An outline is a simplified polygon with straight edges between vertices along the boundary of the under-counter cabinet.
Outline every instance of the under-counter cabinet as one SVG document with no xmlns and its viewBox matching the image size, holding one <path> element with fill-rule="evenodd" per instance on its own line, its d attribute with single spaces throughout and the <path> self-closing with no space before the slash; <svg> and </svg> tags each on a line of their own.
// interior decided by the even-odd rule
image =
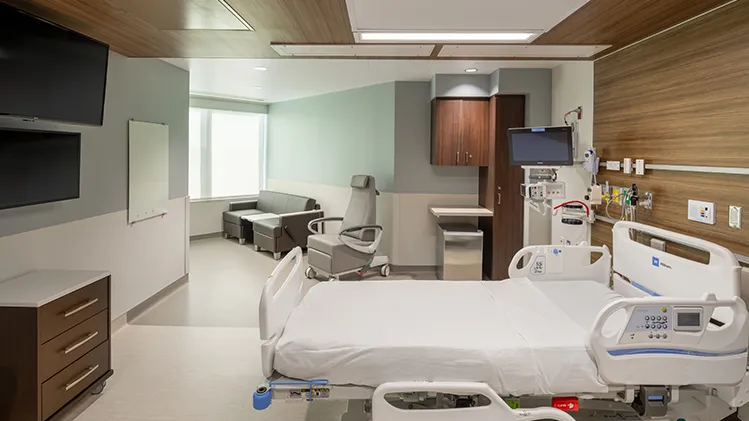
<svg viewBox="0 0 749 421">
<path fill-rule="evenodd" d="M 0 283 L 0 382 L 0 421 L 47 421 L 61 415 L 77 401 L 88 393 L 101 391 L 107 378 L 112 375 L 110 336 L 110 276 L 108 272 L 92 271 L 43 270 L 34 272 Z"/>
<path fill-rule="evenodd" d="M 484 98 L 434 98 L 432 102 L 431 157 L 431 165 L 446 166 L 489 166 L 489 100 Z"/>
</svg>

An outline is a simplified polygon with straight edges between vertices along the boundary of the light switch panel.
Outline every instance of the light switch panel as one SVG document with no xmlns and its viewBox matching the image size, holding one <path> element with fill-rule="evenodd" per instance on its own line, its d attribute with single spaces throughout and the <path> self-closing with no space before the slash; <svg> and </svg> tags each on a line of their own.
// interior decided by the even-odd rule
<svg viewBox="0 0 749 421">
<path fill-rule="evenodd" d="M 706 224 L 715 225 L 716 219 L 715 204 L 710 202 L 706 202 L 694 200 L 688 200 L 688 219 L 694 221 Z"/>
</svg>

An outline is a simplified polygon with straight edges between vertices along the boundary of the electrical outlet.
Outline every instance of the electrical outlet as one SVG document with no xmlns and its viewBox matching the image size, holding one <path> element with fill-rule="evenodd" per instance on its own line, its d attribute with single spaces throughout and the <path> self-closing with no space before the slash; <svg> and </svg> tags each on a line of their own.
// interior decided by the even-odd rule
<svg viewBox="0 0 749 421">
<path fill-rule="evenodd" d="M 621 167 L 621 163 L 618 161 L 607 161 L 606 164 L 606 169 L 608 170 L 615 171 L 619 171 Z"/>
<path fill-rule="evenodd" d="M 738 206 L 729 206 L 729 228 L 741 229 L 742 221 L 742 207 Z"/>
</svg>

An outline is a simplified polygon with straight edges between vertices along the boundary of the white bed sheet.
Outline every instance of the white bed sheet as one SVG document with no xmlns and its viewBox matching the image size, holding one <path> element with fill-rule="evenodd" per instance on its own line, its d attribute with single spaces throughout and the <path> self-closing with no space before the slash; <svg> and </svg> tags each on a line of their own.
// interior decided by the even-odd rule
<svg viewBox="0 0 749 421">
<path fill-rule="evenodd" d="M 274 368 L 284 376 L 300 379 L 326 379 L 336 385 L 377 386 L 387 381 L 484 381 L 501 395 L 539 395 L 606 392 L 609 388 L 599 379 L 596 367 L 586 350 L 588 332 L 598 311 L 618 296 L 599 284 L 589 281 L 545 282 L 536 286 L 525 278 L 498 282 L 388 281 L 322 283 L 313 287 L 290 316 L 276 349 Z M 557 294 L 571 301 L 557 305 Z"/>
</svg>

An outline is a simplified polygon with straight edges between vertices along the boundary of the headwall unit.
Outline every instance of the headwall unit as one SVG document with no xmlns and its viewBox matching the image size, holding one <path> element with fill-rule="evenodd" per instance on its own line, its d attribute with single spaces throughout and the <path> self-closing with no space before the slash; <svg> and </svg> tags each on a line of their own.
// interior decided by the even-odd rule
<svg viewBox="0 0 749 421">
<path fill-rule="evenodd" d="M 640 176 L 602 168 L 597 181 L 615 186 L 629 186 L 636 183 L 640 191 L 650 191 L 657 199 L 652 210 L 641 210 L 638 215 L 641 222 L 715 242 L 740 255 L 749 256 L 749 230 L 731 227 L 730 209 L 749 207 L 749 149 L 746 142 L 749 129 L 749 104 L 747 90 L 749 83 L 749 2 L 738 1 L 595 62 L 595 99 L 594 146 L 603 161 L 622 161 L 626 158 L 646 160 L 645 174 Z M 715 225 L 688 220 L 689 200 L 715 204 Z M 611 242 L 611 225 L 599 220 L 593 226 L 594 245 Z M 620 208 L 612 204 L 610 212 L 615 218 Z"/>
<path fill-rule="evenodd" d="M 0 3 L 0 115 L 5 115 L 53 120 L 91 125 L 102 125 L 103 119 L 109 52 L 108 46 L 78 33 L 62 28 L 4 4 Z"/>
</svg>

